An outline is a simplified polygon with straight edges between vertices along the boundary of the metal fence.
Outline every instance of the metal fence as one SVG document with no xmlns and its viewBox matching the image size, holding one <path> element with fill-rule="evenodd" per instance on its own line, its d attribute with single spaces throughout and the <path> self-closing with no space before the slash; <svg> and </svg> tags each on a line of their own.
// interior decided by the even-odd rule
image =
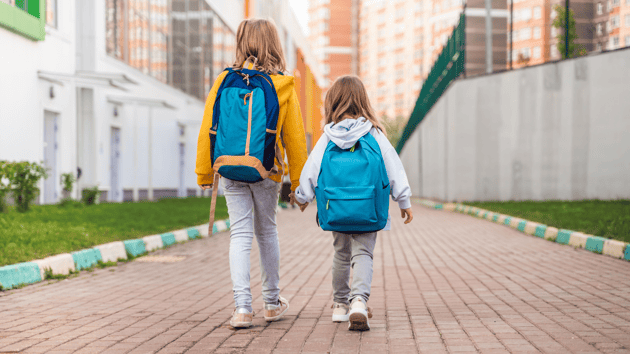
<svg viewBox="0 0 630 354">
<path fill-rule="evenodd" d="M 422 87 L 417 101 L 407 124 L 402 134 L 397 147 L 398 154 L 415 129 L 448 87 L 450 83 L 460 75 L 465 72 L 465 51 L 466 37 L 465 32 L 466 18 L 462 12 L 458 26 L 456 26 L 441 53 L 437 58 L 431 70 Z"/>
</svg>

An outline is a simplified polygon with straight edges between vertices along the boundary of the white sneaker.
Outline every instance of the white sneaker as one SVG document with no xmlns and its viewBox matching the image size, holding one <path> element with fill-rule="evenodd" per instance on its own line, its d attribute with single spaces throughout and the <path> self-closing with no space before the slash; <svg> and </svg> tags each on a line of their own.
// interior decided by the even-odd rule
<svg viewBox="0 0 630 354">
<path fill-rule="evenodd" d="M 349 306 L 345 304 L 335 302 L 332 306 L 333 310 L 332 319 L 333 322 L 347 322 L 349 317 L 348 313 L 349 309 Z"/>
<path fill-rule="evenodd" d="M 351 330 L 365 331 L 370 329 L 368 318 L 372 317 L 371 309 L 368 307 L 362 298 L 357 297 L 352 301 L 348 318 L 350 323 L 348 329 Z"/>
<path fill-rule="evenodd" d="M 279 295 L 279 304 L 275 305 L 265 304 L 264 309 L 264 317 L 267 322 L 271 322 L 280 320 L 287 312 L 289 308 L 289 301 Z"/>
<path fill-rule="evenodd" d="M 233 311 L 232 317 L 230 321 L 230 325 L 235 328 L 247 328 L 252 326 L 253 320 L 254 312 L 250 312 L 244 308 L 238 308 Z"/>
</svg>

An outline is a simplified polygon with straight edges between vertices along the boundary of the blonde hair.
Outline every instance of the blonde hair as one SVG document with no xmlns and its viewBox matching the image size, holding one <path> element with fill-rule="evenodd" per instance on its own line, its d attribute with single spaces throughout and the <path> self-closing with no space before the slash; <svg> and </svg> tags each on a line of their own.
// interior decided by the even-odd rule
<svg viewBox="0 0 630 354">
<path fill-rule="evenodd" d="M 384 134 L 385 130 L 375 114 L 368 97 L 367 92 L 361 80 L 357 76 L 349 75 L 340 77 L 334 82 L 326 94 L 325 103 L 325 118 L 327 124 L 332 122 L 336 124 L 347 118 L 355 118 L 364 117 Z"/>
<path fill-rule="evenodd" d="M 236 42 L 236 59 L 233 65 L 234 68 L 240 68 L 245 61 L 249 60 L 253 63 L 256 70 L 262 71 L 268 74 L 275 74 L 286 72 L 286 64 L 280 39 L 275 25 L 271 20 L 257 19 L 246 19 L 240 23 L 237 31 Z"/>
</svg>

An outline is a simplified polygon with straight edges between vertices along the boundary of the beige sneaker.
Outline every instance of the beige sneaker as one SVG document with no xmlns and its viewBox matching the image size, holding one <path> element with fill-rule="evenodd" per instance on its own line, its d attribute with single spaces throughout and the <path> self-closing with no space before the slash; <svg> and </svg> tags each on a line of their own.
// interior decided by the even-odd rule
<svg viewBox="0 0 630 354">
<path fill-rule="evenodd" d="M 349 309 L 349 306 L 345 304 L 335 302 L 332 306 L 333 310 L 332 319 L 333 322 L 347 322 L 349 317 L 348 313 Z"/>
<path fill-rule="evenodd" d="M 368 318 L 372 318 L 372 309 L 368 307 L 362 298 L 357 297 L 352 301 L 349 314 L 348 319 L 350 323 L 348 329 L 351 330 L 365 331 L 370 329 Z"/>
<path fill-rule="evenodd" d="M 238 308 L 233 311 L 232 317 L 230 321 L 230 325 L 235 328 L 247 328 L 252 326 L 253 317 L 255 312 L 250 312 L 244 308 Z"/>
<path fill-rule="evenodd" d="M 288 311 L 289 307 L 289 301 L 284 298 L 280 296 L 279 299 L 280 304 L 277 305 L 265 304 L 264 309 L 264 317 L 267 322 L 277 321 Z"/>
</svg>

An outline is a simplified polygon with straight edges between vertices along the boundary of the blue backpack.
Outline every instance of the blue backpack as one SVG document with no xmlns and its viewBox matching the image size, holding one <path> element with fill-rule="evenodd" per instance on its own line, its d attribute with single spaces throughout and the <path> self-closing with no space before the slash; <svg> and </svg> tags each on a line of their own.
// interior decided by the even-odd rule
<svg viewBox="0 0 630 354">
<path fill-rule="evenodd" d="M 227 68 L 228 72 L 218 90 L 214 105 L 212 125 L 210 130 L 211 150 L 211 158 L 213 170 L 220 175 L 233 180 L 251 183 L 259 182 L 272 175 L 281 173 L 275 167 L 274 161 L 277 156 L 281 167 L 284 159 L 278 157 L 279 151 L 276 147 L 276 141 L 279 106 L 277 94 L 271 78 L 266 73 L 256 70 Z"/>
<path fill-rule="evenodd" d="M 381 151 L 376 139 L 368 132 L 351 148 L 346 150 L 340 149 L 333 141 L 329 142 L 323 155 L 318 182 L 315 192 L 317 201 L 318 221 L 322 230 L 349 233 L 373 232 L 381 230 L 386 226 L 388 219 L 390 185 Z"/>
</svg>

